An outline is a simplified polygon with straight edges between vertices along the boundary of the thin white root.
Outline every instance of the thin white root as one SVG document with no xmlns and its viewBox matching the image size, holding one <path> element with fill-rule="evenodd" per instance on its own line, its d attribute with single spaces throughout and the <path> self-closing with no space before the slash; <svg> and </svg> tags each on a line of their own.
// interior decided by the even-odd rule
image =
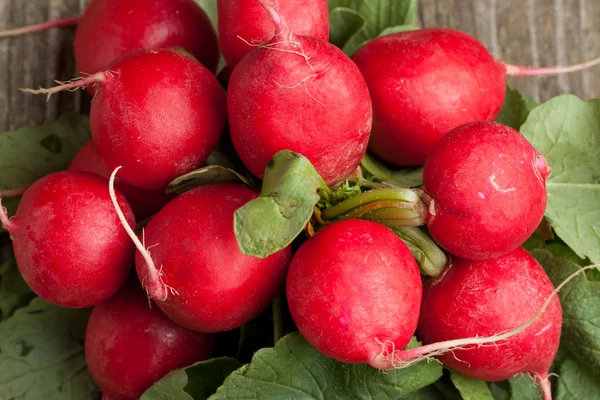
<svg viewBox="0 0 600 400">
<path fill-rule="evenodd" d="M 294 40 L 291 36 L 288 40 L 284 40 L 270 43 L 263 43 L 256 39 L 251 42 L 245 39 L 238 35 L 238 38 L 250 46 L 260 48 L 274 50 L 301 56 L 314 73 L 315 69 L 311 64 L 310 61 L 312 54 L 310 56 L 305 53 L 304 50 L 299 42 Z M 277 46 L 288 44 L 295 49 L 299 49 L 299 51 L 295 50 L 284 49 Z"/>
<path fill-rule="evenodd" d="M 575 72 L 587 69 L 600 64 L 600 57 L 591 60 L 573 65 L 567 66 L 541 67 L 528 67 L 504 63 L 503 64 L 506 69 L 507 76 L 544 76 Z"/>
<path fill-rule="evenodd" d="M 111 174 L 109 181 L 109 191 L 112 203 L 117 213 L 119 220 L 145 261 L 148 271 L 142 280 L 142 285 L 146 290 L 150 298 L 160 301 L 166 300 L 169 292 L 176 293 L 173 289 L 168 287 L 162 280 L 162 271 L 157 269 L 154 262 L 151 257 L 150 253 L 140 241 L 126 219 L 118 203 L 114 187 L 114 183 L 117 173 L 123 166 L 118 166 Z"/>
<path fill-rule="evenodd" d="M 9 233 L 12 228 L 13 224 L 13 223 L 8 216 L 6 208 L 2 206 L 2 199 L 0 196 L 0 222 Z"/>
<path fill-rule="evenodd" d="M 272 81 L 281 88 L 292 89 L 297 87 L 301 85 L 303 85 L 306 93 L 309 97 L 319 104 L 323 106 L 325 106 L 325 104 L 324 104 L 314 97 L 310 92 L 307 85 L 308 80 L 309 80 L 318 76 L 315 74 L 313 74 L 306 77 L 299 82 L 294 85 L 290 86 L 283 85 L 278 82 L 274 80 Z"/>
<path fill-rule="evenodd" d="M 48 101 L 52 95 L 64 91 L 74 91 L 87 88 L 91 84 L 97 85 L 98 84 L 105 81 L 107 77 L 113 77 L 113 71 L 107 71 L 105 72 L 100 72 L 84 77 L 75 78 L 69 81 L 55 81 L 58 85 L 58 86 L 50 88 L 31 89 L 27 88 L 21 88 L 20 91 L 32 94 L 46 94 Z"/>
<path fill-rule="evenodd" d="M 600 263 L 584 267 L 570 275 L 559 285 L 555 289 L 548 297 L 539 311 L 534 316 L 521 326 L 492 336 L 457 339 L 435 343 L 407 350 L 396 350 L 386 357 L 392 369 L 399 369 L 404 368 L 424 360 L 457 350 L 466 350 L 473 349 L 473 346 L 481 347 L 493 345 L 498 346 L 504 343 L 497 343 L 504 341 L 526 330 L 536 321 L 540 318 L 550 304 L 554 296 L 568 283 L 582 272 L 600 267 Z M 381 358 L 387 355 L 382 351 Z"/>
<path fill-rule="evenodd" d="M 13 29 L 0 32 L 0 38 L 15 37 L 31 33 L 35 33 L 44 31 L 55 28 L 74 26 L 78 25 L 79 17 L 76 17 L 63 18 L 57 20 L 49 21 L 38 24 Z"/>
</svg>

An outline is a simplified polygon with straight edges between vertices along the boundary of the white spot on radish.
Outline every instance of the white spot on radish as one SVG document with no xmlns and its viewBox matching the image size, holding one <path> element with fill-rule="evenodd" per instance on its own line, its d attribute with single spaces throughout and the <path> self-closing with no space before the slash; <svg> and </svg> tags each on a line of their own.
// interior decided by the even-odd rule
<svg viewBox="0 0 600 400">
<path fill-rule="evenodd" d="M 551 323 L 542 328 L 541 330 L 534 334 L 536 335 L 533 336 L 538 336 L 543 334 L 545 332 L 552 327 L 553 324 Z"/>
<path fill-rule="evenodd" d="M 499 185 L 495 180 L 496 178 L 495 174 L 492 174 L 490 177 L 490 182 L 496 191 L 503 193 L 512 192 L 516 191 L 517 190 L 513 187 L 502 189 Z"/>
<path fill-rule="evenodd" d="M 481 192 L 478 192 L 477 194 L 479 198 L 484 199 L 485 199 L 485 194 Z"/>
</svg>

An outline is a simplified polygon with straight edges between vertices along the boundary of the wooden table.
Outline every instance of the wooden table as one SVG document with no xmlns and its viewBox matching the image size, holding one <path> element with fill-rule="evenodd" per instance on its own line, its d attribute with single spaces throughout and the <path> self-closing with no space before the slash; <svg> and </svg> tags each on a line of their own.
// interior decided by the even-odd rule
<svg viewBox="0 0 600 400">
<path fill-rule="evenodd" d="M 579 62 L 600 56 L 600 0 L 421 0 L 419 13 L 422 25 L 452 27 L 466 31 L 481 40 L 496 57 L 510 63 L 537 66 L 563 65 Z M 38 124 L 56 119 L 63 111 L 80 111 L 89 100 L 81 93 L 63 93 L 54 96 L 47 102 L 43 96 L 24 95 L 17 89 L 23 87 L 33 88 L 50 85 L 54 79 L 67 80 L 76 76 L 72 52 L 73 28 L 50 31 L 18 38 L 0 40 L 0 132 L 15 129 L 28 124 Z M 51 19 L 76 15 L 82 11 L 88 0 L 0 0 L 0 30 L 36 23 Z M 555 77 L 533 78 L 510 78 L 510 84 L 542 101 L 562 93 L 573 93 L 584 98 L 600 97 L 600 66 L 588 71 Z"/>
</svg>

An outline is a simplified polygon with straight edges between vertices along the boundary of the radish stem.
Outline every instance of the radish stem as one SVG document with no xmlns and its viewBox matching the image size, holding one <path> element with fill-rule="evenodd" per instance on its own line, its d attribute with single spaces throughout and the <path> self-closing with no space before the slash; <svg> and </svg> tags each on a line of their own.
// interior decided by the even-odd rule
<svg viewBox="0 0 600 400">
<path fill-rule="evenodd" d="M 30 33 L 35 33 L 45 31 L 54 28 L 76 26 L 79 21 L 79 16 L 64 18 L 33 25 L 23 27 L 9 30 L 1 31 L 0 34 L 0 38 L 6 38 L 19 36 L 24 35 Z"/>
</svg>

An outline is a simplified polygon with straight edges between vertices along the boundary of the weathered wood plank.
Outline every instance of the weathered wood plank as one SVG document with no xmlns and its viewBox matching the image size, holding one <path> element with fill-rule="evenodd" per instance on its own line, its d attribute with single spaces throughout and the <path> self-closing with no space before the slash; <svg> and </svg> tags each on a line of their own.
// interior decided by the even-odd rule
<svg viewBox="0 0 600 400">
<path fill-rule="evenodd" d="M 536 66 L 547 66 L 580 62 L 600 55 L 600 1 L 594 0 L 420 0 L 421 23 L 425 26 L 444 26 L 463 30 L 477 37 L 498 58 L 511 63 Z M 90 100 L 82 93 L 61 93 L 47 101 L 41 96 L 24 95 L 17 90 L 21 87 L 49 86 L 54 79 L 66 80 L 76 76 L 72 52 L 73 31 L 71 27 L 17 38 L 0 40 L 0 132 L 30 124 L 37 124 L 52 120 L 65 111 L 79 110 Z M 36 23 L 51 19 L 79 14 L 89 0 L 0 0 L 0 30 Z M 588 71 L 555 77 L 533 78 L 522 77 L 509 79 L 510 84 L 542 101 L 561 93 L 571 92 L 585 98 L 600 97 L 600 80 L 595 78 L 600 71 L 600 66 Z"/>
<path fill-rule="evenodd" d="M 72 44 L 74 29 L 55 29 L 47 32 L 0 40 L 0 131 L 15 129 L 28 124 L 37 124 L 56 119 L 59 114 L 66 111 L 78 110 L 81 100 L 81 93 L 63 93 L 53 97 L 47 103 L 44 96 L 25 95 L 17 89 L 24 87 L 37 87 L 51 85 L 54 79 L 66 80 L 76 76 L 73 58 Z M 79 14 L 83 8 L 84 1 L 76 0 L 0 0 L 0 29 L 7 29 L 42 22 L 47 20 Z"/>
</svg>

